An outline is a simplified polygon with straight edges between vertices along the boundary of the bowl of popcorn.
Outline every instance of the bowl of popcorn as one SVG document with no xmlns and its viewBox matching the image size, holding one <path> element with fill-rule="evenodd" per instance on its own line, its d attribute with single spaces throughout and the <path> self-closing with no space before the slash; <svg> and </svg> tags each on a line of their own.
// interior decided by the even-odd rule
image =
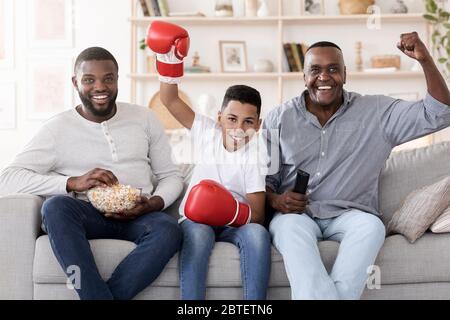
<svg viewBox="0 0 450 320">
<path fill-rule="evenodd" d="M 102 212 L 115 213 L 119 213 L 134 208 L 137 200 L 141 195 L 142 190 L 138 188 L 134 188 L 128 185 L 117 184 L 109 187 L 97 187 L 87 190 L 87 196 L 91 204 L 98 210 Z"/>
</svg>

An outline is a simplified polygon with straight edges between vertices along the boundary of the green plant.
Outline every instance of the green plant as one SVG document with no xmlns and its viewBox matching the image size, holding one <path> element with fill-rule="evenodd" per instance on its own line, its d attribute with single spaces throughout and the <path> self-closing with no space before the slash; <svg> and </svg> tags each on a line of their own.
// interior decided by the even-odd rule
<svg viewBox="0 0 450 320">
<path fill-rule="evenodd" d="M 450 22 L 449 24 L 450 13 L 446 9 L 447 0 L 425 0 L 426 13 L 422 16 L 432 24 L 433 30 L 431 37 L 433 47 L 433 51 L 442 67 L 443 71 L 448 79 L 450 79 Z"/>
<path fill-rule="evenodd" d="M 139 47 L 141 50 L 145 50 L 147 46 L 145 38 L 142 38 L 139 42 Z"/>
</svg>

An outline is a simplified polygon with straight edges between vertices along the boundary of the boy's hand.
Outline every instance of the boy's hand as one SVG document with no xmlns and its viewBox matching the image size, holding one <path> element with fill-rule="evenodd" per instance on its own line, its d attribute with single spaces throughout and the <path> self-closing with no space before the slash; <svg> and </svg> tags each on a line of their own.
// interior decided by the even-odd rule
<svg viewBox="0 0 450 320">
<path fill-rule="evenodd" d="M 184 29 L 174 24 L 161 21 L 154 21 L 149 27 L 147 33 L 147 45 L 152 51 L 156 53 L 157 59 L 157 65 L 156 65 L 160 81 L 169 84 L 178 84 L 183 76 L 183 59 L 187 56 L 190 42 L 188 32 Z"/>
</svg>

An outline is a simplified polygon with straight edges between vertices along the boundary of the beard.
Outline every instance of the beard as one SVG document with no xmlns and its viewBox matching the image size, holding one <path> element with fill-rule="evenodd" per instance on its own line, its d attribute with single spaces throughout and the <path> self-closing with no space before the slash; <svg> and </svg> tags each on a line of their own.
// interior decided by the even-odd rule
<svg viewBox="0 0 450 320">
<path fill-rule="evenodd" d="M 99 110 L 95 108 L 92 102 L 88 96 L 84 95 L 80 92 L 78 92 L 79 94 L 80 99 L 84 107 L 85 106 L 89 111 L 89 112 L 95 116 L 100 117 L 104 117 L 110 115 L 111 113 L 114 109 L 118 93 L 116 92 L 114 96 L 111 96 L 110 100 L 106 109 L 102 110 Z"/>
</svg>

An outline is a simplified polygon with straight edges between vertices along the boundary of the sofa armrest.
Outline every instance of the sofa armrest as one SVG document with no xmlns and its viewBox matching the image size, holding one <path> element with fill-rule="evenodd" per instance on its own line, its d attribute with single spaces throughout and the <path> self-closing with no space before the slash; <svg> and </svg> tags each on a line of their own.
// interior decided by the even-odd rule
<svg viewBox="0 0 450 320">
<path fill-rule="evenodd" d="M 25 194 L 14 194 L 0 197 L 0 299 L 33 299 L 33 284 L 32 275 L 35 246 L 35 242 L 40 233 L 41 216 L 40 212 L 43 201 L 41 197 Z"/>
</svg>

